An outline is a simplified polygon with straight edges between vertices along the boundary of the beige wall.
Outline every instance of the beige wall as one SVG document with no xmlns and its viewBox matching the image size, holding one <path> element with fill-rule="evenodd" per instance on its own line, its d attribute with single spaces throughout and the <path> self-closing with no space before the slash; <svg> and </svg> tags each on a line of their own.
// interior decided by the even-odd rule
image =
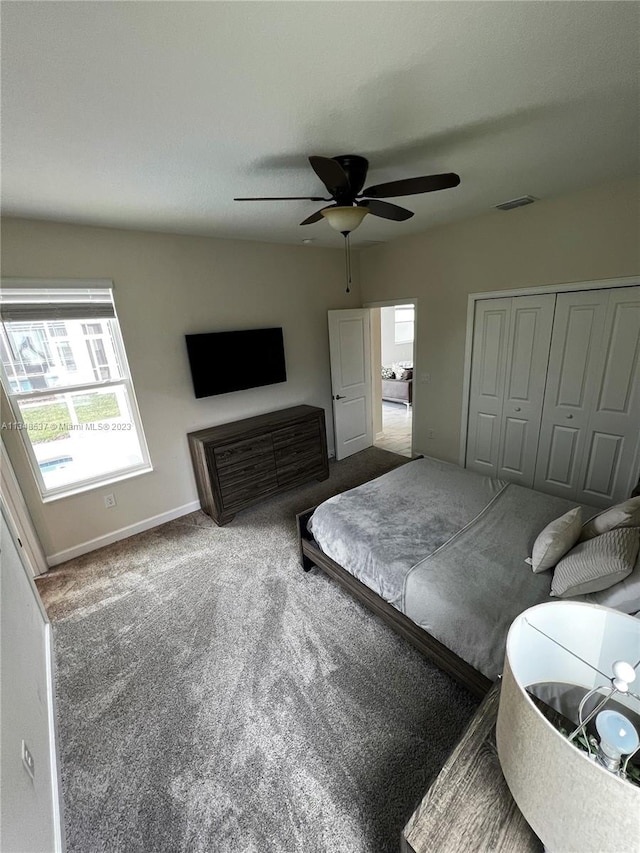
<svg viewBox="0 0 640 853">
<path fill-rule="evenodd" d="M 4 219 L 2 226 L 2 275 L 8 277 L 75 278 L 112 278 L 115 300 L 154 469 L 151 473 L 42 505 L 18 436 L 5 433 L 4 438 L 45 551 L 49 556 L 179 508 L 198 500 L 185 435 L 191 430 L 305 402 L 325 408 L 331 448 L 333 441 L 327 323 L 327 310 L 361 305 L 358 282 L 350 295 L 345 295 L 343 251 L 86 227 L 38 221 Z M 283 327 L 288 378 L 287 383 L 198 400 L 193 395 L 184 342 L 184 333 L 274 325 Z M 106 510 L 102 498 L 107 491 L 116 494 L 117 507 Z"/>
<path fill-rule="evenodd" d="M 415 383 L 414 451 L 453 461 L 458 461 L 468 293 L 629 276 L 640 273 L 640 188 L 637 182 L 623 181 L 506 212 L 494 211 L 473 219 L 440 227 L 367 250 L 361 257 L 362 296 L 365 304 L 412 295 L 418 298 Z M 426 439 L 428 429 L 434 429 L 435 439 Z M 430 382 L 424 382 L 424 373 L 430 374 Z"/>
</svg>

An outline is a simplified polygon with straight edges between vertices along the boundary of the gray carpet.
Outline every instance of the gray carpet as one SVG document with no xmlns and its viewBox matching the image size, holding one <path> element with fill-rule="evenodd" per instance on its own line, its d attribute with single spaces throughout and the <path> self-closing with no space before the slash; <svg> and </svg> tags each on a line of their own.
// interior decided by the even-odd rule
<svg viewBox="0 0 640 853">
<path fill-rule="evenodd" d="M 242 513 L 229 525 L 219 529 L 200 511 L 68 563 L 51 572 L 38 585 L 55 628 L 59 731 L 68 853 L 152 853 L 384 853 L 398 850 L 400 831 L 478 704 L 474 698 L 421 656 L 319 570 L 304 574 L 298 564 L 295 513 L 407 460 L 372 447 L 332 466 L 330 480 L 301 487 Z"/>
</svg>

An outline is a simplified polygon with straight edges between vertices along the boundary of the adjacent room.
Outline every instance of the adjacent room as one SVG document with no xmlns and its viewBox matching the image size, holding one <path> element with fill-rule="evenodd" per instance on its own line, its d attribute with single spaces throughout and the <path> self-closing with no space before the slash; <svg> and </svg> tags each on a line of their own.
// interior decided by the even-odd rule
<svg viewBox="0 0 640 853">
<path fill-rule="evenodd" d="M 629 2 L 368 2 L 237 2 L 2 0 L 1 286 L 0 291 L 1 720 L 0 846 L 9 853 L 410 853 L 636 850 L 640 823 L 640 6 Z"/>
<path fill-rule="evenodd" d="M 382 365 L 380 373 L 381 383 L 380 397 L 382 405 L 381 418 L 382 429 L 377 434 L 374 442 L 376 446 L 407 456 L 411 457 L 413 384 L 415 307 L 411 302 L 401 305 L 381 307 L 379 311 L 380 325 L 380 345 Z M 377 317 L 372 316 L 372 324 L 377 321 Z"/>
</svg>

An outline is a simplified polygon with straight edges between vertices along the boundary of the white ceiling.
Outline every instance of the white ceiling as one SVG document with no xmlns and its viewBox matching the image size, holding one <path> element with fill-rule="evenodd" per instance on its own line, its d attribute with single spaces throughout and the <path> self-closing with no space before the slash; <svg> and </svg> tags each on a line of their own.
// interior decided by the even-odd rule
<svg viewBox="0 0 640 853">
<path fill-rule="evenodd" d="M 323 221 L 301 229 L 298 223 L 322 204 L 310 202 L 233 202 L 233 196 L 325 195 L 306 159 L 308 155 L 362 154 L 371 160 L 367 184 L 452 170 L 462 176 L 459 188 L 397 200 L 416 212 L 414 218 L 401 224 L 368 216 L 353 237 L 355 244 L 389 240 L 442 223 L 485 212 L 494 204 L 527 193 L 544 199 L 638 172 L 639 132 L 640 4 L 633 2 L 341 2 L 36 2 L 2 3 L 2 201 L 4 214 L 104 225 L 291 243 L 314 237 L 318 245 L 339 245 L 341 238 Z"/>
</svg>

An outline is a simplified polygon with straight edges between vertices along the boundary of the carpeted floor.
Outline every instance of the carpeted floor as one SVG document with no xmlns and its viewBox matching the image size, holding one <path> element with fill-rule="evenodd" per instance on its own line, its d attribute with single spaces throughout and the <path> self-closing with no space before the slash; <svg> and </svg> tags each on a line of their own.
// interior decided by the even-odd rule
<svg viewBox="0 0 640 853">
<path fill-rule="evenodd" d="M 301 487 L 241 513 L 230 525 L 219 529 L 200 511 L 67 563 L 37 583 L 55 629 L 59 731 L 68 853 L 352 853 L 382 853 L 399 850 L 399 832 L 478 704 L 474 698 L 421 656 L 319 570 L 305 574 L 299 567 L 294 513 L 407 461 L 374 447 L 332 466 L 330 480 Z"/>
</svg>

